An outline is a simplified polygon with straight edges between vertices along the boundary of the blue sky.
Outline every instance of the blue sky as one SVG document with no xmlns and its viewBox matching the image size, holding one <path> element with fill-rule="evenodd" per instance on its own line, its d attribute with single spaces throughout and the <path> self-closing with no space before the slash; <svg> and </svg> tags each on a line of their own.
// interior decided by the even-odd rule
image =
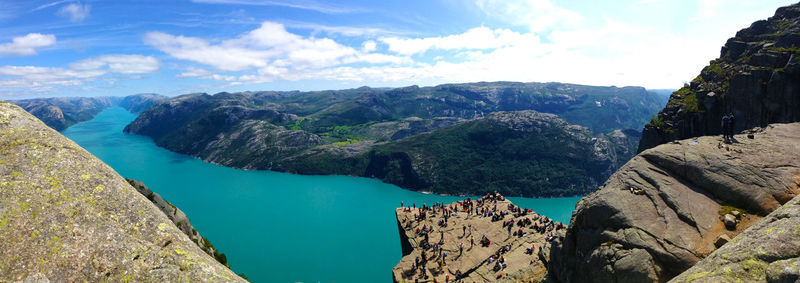
<svg viewBox="0 0 800 283">
<path fill-rule="evenodd" d="M 678 88 L 698 74 L 701 68 L 718 56 L 723 42 L 753 21 L 773 16 L 775 9 L 793 2 L 778 0 L 632 0 L 628 1 L 490 0 L 321 1 L 309 0 L 73 1 L 0 1 L 0 98 L 10 99 L 30 97 L 124 95 L 152 92 L 173 96 L 183 93 L 258 90 L 306 90 L 339 89 L 363 86 L 384 87 L 498 80 L 533 82 L 555 81 L 596 85 L 636 85 L 651 88 Z"/>
</svg>

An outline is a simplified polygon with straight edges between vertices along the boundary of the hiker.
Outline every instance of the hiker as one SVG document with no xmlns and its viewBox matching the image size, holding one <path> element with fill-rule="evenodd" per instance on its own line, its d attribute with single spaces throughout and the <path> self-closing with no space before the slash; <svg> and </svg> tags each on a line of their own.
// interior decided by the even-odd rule
<svg viewBox="0 0 800 283">
<path fill-rule="evenodd" d="M 723 139 L 728 139 L 728 135 L 730 124 L 730 117 L 727 115 L 722 116 L 721 125 L 723 135 Z"/>
<path fill-rule="evenodd" d="M 727 127 L 728 132 L 727 134 L 730 139 L 733 139 L 733 134 L 735 122 L 735 118 L 732 112 L 730 112 L 728 116 L 729 117 L 728 122 L 728 129 Z"/>
</svg>

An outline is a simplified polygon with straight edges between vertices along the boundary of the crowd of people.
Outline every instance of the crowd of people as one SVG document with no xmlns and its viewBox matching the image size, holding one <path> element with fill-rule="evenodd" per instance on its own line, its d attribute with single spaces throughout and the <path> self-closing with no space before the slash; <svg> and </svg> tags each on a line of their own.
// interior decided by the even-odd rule
<svg viewBox="0 0 800 283">
<path fill-rule="evenodd" d="M 453 274 L 453 282 L 460 282 L 469 274 L 463 274 L 460 269 L 453 270 L 449 269 L 445 270 L 447 266 L 449 252 L 459 252 L 456 256 L 449 257 L 451 261 L 455 261 L 465 253 L 465 241 L 469 238 L 469 247 L 466 251 L 471 251 L 475 245 L 474 229 L 473 224 L 456 226 L 450 229 L 453 217 L 457 219 L 454 225 L 458 225 L 461 219 L 489 218 L 491 222 L 502 221 L 502 228 L 506 230 L 508 235 L 507 240 L 513 237 L 521 238 L 532 233 L 544 236 L 545 241 L 554 241 L 560 239 L 558 231 L 566 228 L 563 224 L 554 221 L 548 217 L 536 214 L 532 210 L 516 206 L 511 203 L 498 205 L 506 199 L 495 191 L 475 200 L 469 198 L 449 204 L 437 202 L 430 206 L 424 204 L 418 208 L 415 203 L 407 207 L 401 202 L 402 211 L 413 214 L 402 219 L 402 226 L 407 231 L 411 231 L 419 239 L 417 243 L 422 252 L 416 257 L 411 269 L 404 272 L 407 278 L 415 277 L 415 281 L 430 279 L 429 274 L 433 276 L 433 282 L 438 282 L 443 273 L 445 277 L 445 282 L 449 282 Z M 502 245 L 483 262 L 494 272 L 504 271 L 508 265 L 506 254 L 512 251 L 512 245 Z M 492 240 L 484 233 L 477 242 L 481 248 L 492 248 Z M 531 264 L 537 262 L 534 255 L 536 246 L 532 245 L 523 252 L 534 257 L 530 260 Z M 453 238 L 448 240 L 450 249 L 445 248 L 445 230 L 451 231 L 446 235 Z M 431 241 L 435 231 L 439 231 L 437 241 Z M 461 230 L 461 234 L 450 233 L 454 230 Z M 430 263 L 436 264 L 429 267 Z"/>
</svg>

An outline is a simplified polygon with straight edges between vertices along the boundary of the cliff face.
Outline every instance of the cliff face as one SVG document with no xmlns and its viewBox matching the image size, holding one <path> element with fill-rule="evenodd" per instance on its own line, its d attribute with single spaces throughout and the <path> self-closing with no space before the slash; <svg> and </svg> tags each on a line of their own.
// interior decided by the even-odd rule
<svg viewBox="0 0 800 283">
<path fill-rule="evenodd" d="M 168 217 L 104 163 L 18 107 L 6 102 L 0 102 L 0 196 L 0 256 L 0 281 L 10 281 L 45 277 L 56 281 L 133 281 L 138 282 L 163 281 L 244 281 L 204 252 L 173 224 Z"/>
<path fill-rule="evenodd" d="M 721 134 L 721 117 L 733 111 L 735 118 L 734 132 L 755 127 L 762 127 L 771 123 L 800 122 L 800 3 L 778 9 L 775 15 L 769 19 L 755 22 L 748 28 L 741 30 L 722 47 L 720 57 L 712 62 L 688 85 L 672 94 L 667 105 L 658 116 L 644 127 L 642 140 L 639 145 L 639 152 L 669 141 L 699 136 Z"/>
<path fill-rule="evenodd" d="M 763 131 L 754 132 L 752 140 L 745 135 L 736 135 L 734 144 L 724 144 L 719 136 L 700 137 L 664 144 L 640 153 L 612 175 L 603 187 L 582 199 L 577 205 L 563 243 L 552 247 L 549 271 L 551 276 L 561 282 L 628 282 L 665 281 L 679 274 L 704 258 L 715 249 L 714 242 L 723 234 L 732 239 L 745 228 L 790 200 L 800 192 L 800 123 L 768 125 Z M 733 231 L 727 230 L 721 220 L 724 213 L 733 210 L 747 212 Z"/>
</svg>

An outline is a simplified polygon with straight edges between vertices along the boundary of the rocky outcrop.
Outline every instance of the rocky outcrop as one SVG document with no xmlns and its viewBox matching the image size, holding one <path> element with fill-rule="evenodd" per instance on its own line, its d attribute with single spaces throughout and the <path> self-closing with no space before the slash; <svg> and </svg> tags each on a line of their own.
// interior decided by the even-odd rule
<svg viewBox="0 0 800 283">
<path fill-rule="evenodd" d="M 800 198 L 796 198 L 770 214 L 725 245 L 671 281 L 671 282 L 797 282 L 800 278 Z M 800 184 L 800 177 L 796 180 Z"/>
<path fill-rule="evenodd" d="M 244 281 L 227 268 L 205 253 L 162 212 L 107 165 L 15 105 L 0 101 L 0 229 L 0 281 L 46 279 L 65 282 L 84 281 L 134 282 L 167 281 Z"/>
<path fill-rule="evenodd" d="M 205 252 L 216 259 L 220 263 L 229 267 L 225 254 L 220 252 L 211 244 L 209 240 L 203 237 L 196 231 L 186 215 L 186 214 L 173 204 L 165 200 L 158 194 L 152 191 L 140 181 L 125 178 L 127 182 L 140 193 L 153 203 L 157 207 L 186 235 Z"/>
<path fill-rule="evenodd" d="M 766 125 L 772 123 L 800 122 L 800 35 L 800 3 L 790 6 L 779 8 L 772 18 L 755 22 L 748 28 L 741 30 L 722 47 L 720 57 L 712 62 L 689 84 L 672 94 L 666 107 L 649 123 L 645 126 L 639 148 L 640 152 L 644 150 L 669 141 L 699 136 L 721 134 L 721 117 L 731 112 L 735 115 L 734 132 Z"/>
<path fill-rule="evenodd" d="M 732 238 L 767 214 L 777 209 L 800 192 L 800 123 L 788 124 L 773 124 L 752 133 L 753 140 L 744 135 L 736 135 L 732 144 L 725 144 L 719 136 L 709 136 L 672 142 L 644 151 L 632 159 L 609 178 L 603 187 L 582 199 L 577 205 L 562 245 L 555 245 L 551 251 L 549 271 L 551 276 L 561 282 L 624 282 L 665 281 L 681 273 L 710 254 L 715 248 L 714 243 L 720 235 L 725 234 Z M 733 214 L 746 212 L 733 231 L 726 230 L 721 219 L 729 212 Z"/>
<path fill-rule="evenodd" d="M 563 233 L 564 226 L 545 217 L 516 206 L 498 195 L 498 198 L 483 197 L 479 200 L 464 200 L 445 205 L 424 208 L 407 206 L 395 209 L 404 257 L 392 270 L 394 282 L 447 282 L 448 277 L 452 283 L 462 279 L 466 282 L 488 282 L 501 281 L 524 282 L 542 282 L 546 280 L 547 272 L 540 258 L 540 252 L 547 252 L 542 247 L 549 241 L 558 241 Z M 486 245 L 482 241 L 484 236 L 490 241 Z M 424 213 L 424 219 L 417 219 Z M 475 213 L 475 207 L 480 211 Z"/>
</svg>

